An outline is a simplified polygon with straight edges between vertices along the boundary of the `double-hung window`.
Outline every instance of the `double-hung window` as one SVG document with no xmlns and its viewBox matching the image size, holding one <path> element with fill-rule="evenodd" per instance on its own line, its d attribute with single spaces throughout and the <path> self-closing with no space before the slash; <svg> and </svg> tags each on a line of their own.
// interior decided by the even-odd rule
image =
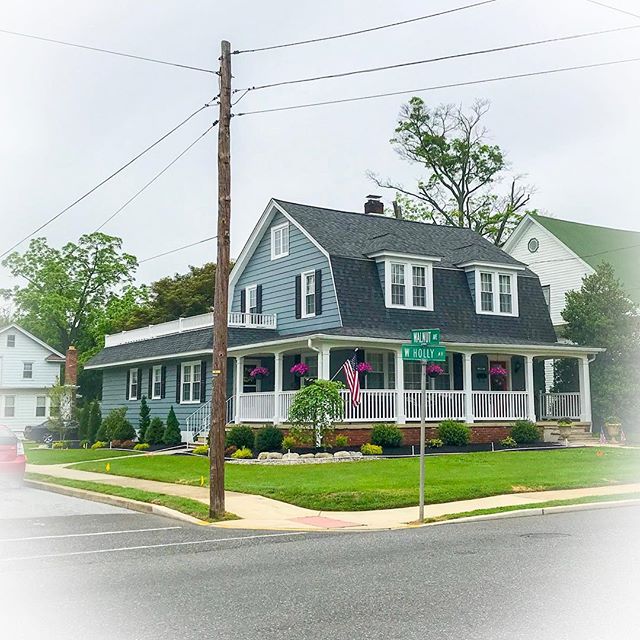
<svg viewBox="0 0 640 640">
<path fill-rule="evenodd" d="M 316 304 L 315 285 L 315 271 L 302 273 L 302 302 L 301 300 L 302 317 L 311 317 L 315 315 Z"/>
<path fill-rule="evenodd" d="M 7 341 L 6 343 L 8 348 L 14 348 L 16 343 L 16 338 L 15 334 L 8 334 L 7 337 Z"/>
<path fill-rule="evenodd" d="M 158 365 L 153 367 L 152 374 L 152 399 L 160 399 L 162 395 L 162 366 Z"/>
<path fill-rule="evenodd" d="M 258 304 L 257 287 L 258 286 L 254 285 L 247 288 L 247 309 L 248 313 L 252 314 L 256 314 L 258 311 Z"/>
<path fill-rule="evenodd" d="M 138 398 L 138 391 L 140 382 L 138 378 L 138 368 L 134 368 L 129 370 L 129 399 L 134 400 Z"/>
<path fill-rule="evenodd" d="M 402 263 L 391 263 L 391 305 L 405 306 L 406 302 L 405 273 L 405 265 Z"/>
<path fill-rule="evenodd" d="M 289 255 L 289 222 L 272 227 L 271 232 L 271 259 L 273 260 Z"/>
<path fill-rule="evenodd" d="M 32 379 L 33 377 L 33 363 L 31 362 L 24 362 L 23 365 L 23 379 Z"/>
<path fill-rule="evenodd" d="M 15 417 L 15 403 L 16 399 L 14 395 L 4 396 L 4 417 Z"/>
<path fill-rule="evenodd" d="M 494 312 L 493 289 L 494 291 L 493 282 L 493 273 L 487 272 L 480 272 L 480 282 L 481 310 L 485 312 Z"/>
<path fill-rule="evenodd" d="M 46 417 L 46 400 L 47 400 L 46 396 L 37 396 L 36 398 L 35 417 Z"/>
<path fill-rule="evenodd" d="M 513 308 L 511 286 L 511 275 L 503 274 L 499 274 L 498 278 L 499 280 L 499 303 L 500 313 L 511 314 Z"/>
<path fill-rule="evenodd" d="M 200 402 L 201 367 L 200 362 L 192 362 L 182 364 L 182 389 L 181 402 L 186 403 L 190 402 L 195 403 Z"/>
<path fill-rule="evenodd" d="M 412 301 L 413 307 L 423 308 L 427 306 L 427 290 L 426 267 L 422 266 L 414 266 L 412 268 Z"/>
</svg>

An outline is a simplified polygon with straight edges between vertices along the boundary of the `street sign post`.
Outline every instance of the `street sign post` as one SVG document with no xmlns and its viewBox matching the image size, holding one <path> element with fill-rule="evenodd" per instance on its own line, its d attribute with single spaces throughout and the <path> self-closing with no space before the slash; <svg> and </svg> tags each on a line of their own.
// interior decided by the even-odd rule
<svg viewBox="0 0 640 640">
<path fill-rule="evenodd" d="M 446 350 L 444 346 L 425 346 L 411 343 L 413 344 L 402 344 L 402 360 L 441 362 L 446 361 Z"/>
</svg>

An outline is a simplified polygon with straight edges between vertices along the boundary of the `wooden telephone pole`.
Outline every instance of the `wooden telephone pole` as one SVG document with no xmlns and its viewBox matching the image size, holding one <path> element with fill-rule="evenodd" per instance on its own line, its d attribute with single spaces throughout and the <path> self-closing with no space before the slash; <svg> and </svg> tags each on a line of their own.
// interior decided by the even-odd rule
<svg viewBox="0 0 640 640">
<path fill-rule="evenodd" d="M 226 416 L 228 297 L 230 250 L 231 179 L 230 156 L 231 82 L 231 44 L 227 41 L 221 41 L 219 93 L 218 151 L 218 214 L 217 237 L 217 260 L 213 320 L 213 378 L 211 403 L 210 444 L 210 517 L 221 518 L 225 512 L 224 475 L 224 448 Z"/>
</svg>

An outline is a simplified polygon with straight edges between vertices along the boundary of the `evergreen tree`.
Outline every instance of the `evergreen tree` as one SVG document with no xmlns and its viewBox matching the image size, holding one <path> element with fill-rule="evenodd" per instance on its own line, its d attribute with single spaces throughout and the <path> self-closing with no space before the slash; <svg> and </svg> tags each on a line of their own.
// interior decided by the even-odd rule
<svg viewBox="0 0 640 640">
<path fill-rule="evenodd" d="M 171 406 L 167 419 L 166 427 L 164 432 L 163 441 L 167 446 L 174 446 L 180 444 L 182 441 L 182 437 L 179 423 L 174 411 L 173 406 Z"/>
<path fill-rule="evenodd" d="M 145 433 L 145 441 L 150 445 L 158 445 L 163 443 L 163 438 L 165 429 L 162 421 L 159 417 L 154 417 L 151 421 Z"/>
<path fill-rule="evenodd" d="M 82 441 L 88 439 L 89 426 L 89 422 L 91 403 L 89 403 L 82 408 L 78 410 L 79 418 L 78 434 L 78 438 Z"/>
<path fill-rule="evenodd" d="M 145 435 L 146 431 L 150 424 L 150 410 L 145 396 L 142 396 L 140 407 L 139 415 L 138 430 L 138 438 L 140 442 L 145 442 Z"/>
<path fill-rule="evenodd" d="M 97 400 L 93 400 L 89 405 L 89 411 L 87 435 L 87 439 L 92 443 L 96 441 L 98 432 L 102 423 L 102 419 L 99 402 Z"/>
</svg>

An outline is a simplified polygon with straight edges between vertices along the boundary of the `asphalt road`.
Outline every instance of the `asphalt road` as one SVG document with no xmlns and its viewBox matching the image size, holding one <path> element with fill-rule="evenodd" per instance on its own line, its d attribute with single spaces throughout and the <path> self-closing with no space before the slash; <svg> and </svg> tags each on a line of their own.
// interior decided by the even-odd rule
<svg viewBox="0 0 640 640">
<path fill-rule="evenodd" d="M 640 543 L 640 507 L 626 507 L 388 532 L 352 533 L 287 533 L 217 530 L 31 490 L 0 492 L 0 623 L 0 633 L 7 638 L 119 640 L 227 638 L 444 639 L 604 640 L 637 638 L 640 627 Z M 21 503 L 14 513 L 7 505 Z"/>
</svg>

